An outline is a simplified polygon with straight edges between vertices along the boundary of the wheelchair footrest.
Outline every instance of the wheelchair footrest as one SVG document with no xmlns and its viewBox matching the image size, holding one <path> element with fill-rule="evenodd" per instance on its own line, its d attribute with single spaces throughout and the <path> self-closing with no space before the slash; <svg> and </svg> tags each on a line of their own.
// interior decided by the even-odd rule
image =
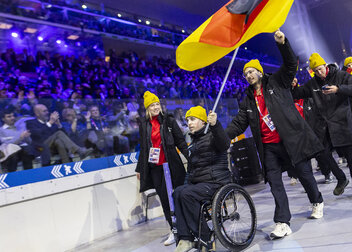
<svg viewBox="0 0 352 252">
<path fill-rule="evenodd" d="M 206 251 L 210 251 L 208 252 L 215 251 L 216 251 L 215 240 L 214 241 L 210 241 L 205 244 L 204 243 L 203 241 L 197 241 L 196 244 L 195 248 L 198 248 L 197 251 L 205 251 L 201 249 L 206 248 L 205 252 Z M 199 243 L 199 242 L 201 242 L 200 246 Z"/>
</svg>

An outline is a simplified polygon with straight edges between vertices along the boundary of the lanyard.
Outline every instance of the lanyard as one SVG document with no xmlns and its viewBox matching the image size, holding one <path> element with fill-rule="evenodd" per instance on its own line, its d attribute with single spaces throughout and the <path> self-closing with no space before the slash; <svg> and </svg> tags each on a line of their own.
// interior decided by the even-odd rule
<svg viewBox="0 0 352 252">
<path fill-rule="evenodd" d="M 93 124 L 93 125 L 97 131 L 98 130 L 99 130 L 94 120 L 91 120 L 91 124 Z"/>
<path fill-rule="evenodd" d="M 260 109 L 259 104 L 257 98 L 258 97 L 255 97 L 256 105 L 261 117 L 264 117 Z"/>
<path fill-rule="evenodd" d="M 91 119 L 91 124 L 93 124 L 93 126 L 94 126 L 96 130 L 100 130 L 99 129 L 94 120 L 95 119 Z M 104 126 L 103 122 L 104 121 L 100 120 L 101 126 L 102 129 Z"/>
<path fill-rule="evenodd" d="M 301 104 L 295 103 L 295 105 L 296 105 L 303 109 L 303 106 L 299 105 Z"/>
</svg>

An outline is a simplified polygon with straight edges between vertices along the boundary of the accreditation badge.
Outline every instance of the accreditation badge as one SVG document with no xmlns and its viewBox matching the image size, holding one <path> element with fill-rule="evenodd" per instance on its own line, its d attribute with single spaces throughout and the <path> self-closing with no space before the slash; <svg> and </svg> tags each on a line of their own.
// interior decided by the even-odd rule
<svg viewBox="0 0 352 252">
<path fill-rule="evenodd" d="M 271 131 L 274 131 L 276 128 L 273 122 L 272 121 L 270 114 L 265 115 L 267 116 L 262 117 L 263 120 L 268 127 Z"/>
<path fill-rule="evenodd" d="M 160 150 L 162 149 L 158 148 L 150 148 L 149 156 L 148 161 L 150 163 L 158 164 L 159 163 L 160 155 Z"/>
</svg>

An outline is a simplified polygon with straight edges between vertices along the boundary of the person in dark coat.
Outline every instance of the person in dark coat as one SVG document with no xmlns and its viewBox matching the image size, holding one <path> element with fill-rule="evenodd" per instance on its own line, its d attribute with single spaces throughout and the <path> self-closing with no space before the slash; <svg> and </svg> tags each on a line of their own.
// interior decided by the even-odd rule
<svg viewBox="0 0 352 252">
<path fill-rule="evenodd" d="M 188 148 L 189 152 L 189 160 L 187 172 L 188 174 L 185 185 L 179 186 L 174 192 L 175 209 L 177 224 L 177 230 L 180 241 L 175 252 L 183 252 L 193 248 L 194 235 L 198 238 L 201 203 L 204 201 L 211 200 L 216 191 L 223 185 L 231 182 L 228 166 L 227 151 L 230 145 L 230 141 L 221 124 L 217 119 L 217 114 L 211 111 L 208 118 L 205 109 L 200 106 L 196 106 L 187 111 L 186 118 L 191 134 L 190 134 L 192 141 Z M 206 244 L 210 237 L 210 229 L 205 221 L 202 225 L 202 232 L 201 237 L 202 243 Z M 210 125 L 208 132 L 204 133 L 207 120 Z"/>
<path fill-rule="evenodd" d="M 330 150 L 327 149 L 322 152 L 318 153 L 315 157 L 321 170 L 321 172 L 325 177 L 325 183 L 328 184 L 334 181 L 331 173 L 332 169 L 335 176 L 339 179 L 344 179 L 345 177 L 344 173 L 338 166 Z M 316 108 L 312 99 L 308 98 L 309 99 L 304 99 L 294 100 L 297 109 L 302 117 L 306 120 L 308 124 L 314 132 L 320 130 L 320 118 L 315 113 Z M 287 171 L 290 178 L 291 176 L 291 185 L 295 178 L 297 178 L 291 166 Z M 297 79 L 298 78 L 294 78 L 294 80 L 292 84 L 292 88 L 299 86 Z M 312 169 L 310 160 L 308 163 Z"/>
<path fill-rule="evenodd" d="M 293 233 L 289 227 L 291 216 L 289 208 L 287 195 L 282 180 L 282 167 L 287 167 L 287 163 L 291 163 L 313 206 L 310 217 L 317 219 L 323 217 L 323 199 L 312 172 L 306 161 L 324 149 L 314 133 L 305 121 L 300 115 L 295 106 L 290 92 L 291 88 L 291 84 L 295 76 L 297 69 L 297 59 L 288 41 L 285 36 L 281 31 L 276 31 L 274 37 L 283 59 L 283 64 L 277 72 L 271 75 L 263 74 L 263 69 L 258 60 L 252 60 L 245 65 L 243 70 L 245 78 L 250 85 L 246 90 L 247 95 L 241 103 L 239 112 L 229 125 L 226 131 L 231 139 L 241 134 L 250 126 L 258 151 L 261 162 L 264 169 L 265 180 L 270 184 L 272 193 L 275 200 L 275 207 L 274 222 L 277 224 L 274 230 L 270 235 L 271 238 L 279 238 Z"/>
<path fill-rule="evenodd" d="M 344 64 L 341 70 L 345 71 L 351 74 L 352 74 L 352 57 L 348 57 L 344 60 Z M 346 163 L 347 161 L 343 154 L 338 149 L 337 152 L 340 158 L 339 159 L 339 163 Z M 352 109 L 352 97 L 349 97 L 351 109 Z"/>
<path fill-rule="evenodd" d="M 329 184 L 333 182 L 333 177 L 330 171 L 340 169 L 332 155 L 331 151 L 325 148 L 325 150 L 317 154 L 315 157 L 322 174 L 325 178 L 325 184 Z M 307 98 L 309 99 L 304 99 L 303 105 L 303 109 L 304 117 L 308 124 L 314 132 L 319 132 L 322 121 L 322 118 L 316 112 L 317 109 L 312 98 Z M 343 177 L 343 171 L 337 171 L 335 177 Z M 336 168 L 337 165 L 337 169 Z"/>
<path fill-rule="evenodd" d="M 140 152 L 136 169 L 137 177 L 140 181 L 140 192 L 143 192 L 154 187 L 160 199 L 165 217 L 172 228 L 172 223 L 166 187 L 163 170 L 163 163 L 168 162 L 170 170 L 173 187 L 176 188 L 184 183 L 185 175 L 185 169 L 179 154 L 177 153 L 176 146 L 186 158 L 187 156 L 187 145 L 181 130 L 172 115 L 162 114 L 159 98 L 147 90 L 144 94 L 144 105 L 146 109 L 146 117 L 139 118 Z M 171 231 L 168 238 L 163 245 L 172 245 L 175 241 L 174 236 Z M 159 153 L 158 157 L 154 155 L 149 156 L 153 149 L 153 154 Z"/>
<path fill-rule="evenodd" d="M 288 173 L 287 174 L 290 178 L 290 185 L 296 185 L 298 181 L 298 179 L 297 174 L 296 174 L 293 166 L 292 165 L 286 168 Z M 302 99 L 298 100 L 294 100 L 295 106 L 298 111 L 303 118 L 304 118 L 303 106 L 304 100 Z M 291 85 L 293 86 L 298 85 L 298 79 L 296 78 L 294 78 Z M 307 163 L 310 164 L 310 162 Z"/>
<path fill-rule="evenodd" d="M 331 174 L 332 171 L 337 180 L 345 180 L 346 177 L 342 170 L 341 170 L 333 157 L 332 153 L 330 149 L 325 149 L 325 150 L 317 154 L 315 157 L 321 170 L 321 172 L 325 177 L 325 183 L 328 184 L 334 180 Z M 303 118 L 305 118 L 308 124 L 314 132 L 319 132 L 322 124 L 322 119 L 316 112 L 317 109 L 312 98 L 294 100 L 296 107 L 300 113 Z M 296 78 L 295 78 L 292 84 L 292 89 L 299 85 Z"/>
<path fill-rule="evenodd" d="M 352 116 L 349 98 L 352 94 L 352 77 L 349 73 L 339 70 L 335 64 L 327 65 L 323 58 L 317 53 L 313 53 L 309 59 L 309 66 L 316 75 L 310 80 L 302 86 L 293 89 L 292 93 L 295 98 L 312 98 L 317 108 L 317 114 L 322 118 L 319 129 L 315 132 L 324 144 L 325 148 L 331 151 L 334 148 L 345 156 L 347 160 L 351 175 L 352 175 Z M 338 181 L 336 188 L 334 190 L 334 195 L 341 195 L 349 182 L 344 174 L 337 177 Z M 332 170 L 335 176 L 334 170 Z"/>
</svg>

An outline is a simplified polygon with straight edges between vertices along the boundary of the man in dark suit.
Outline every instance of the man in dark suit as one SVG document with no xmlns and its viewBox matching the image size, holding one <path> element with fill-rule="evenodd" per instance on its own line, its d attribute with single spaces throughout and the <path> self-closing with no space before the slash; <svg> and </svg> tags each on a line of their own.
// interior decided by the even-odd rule
<svg viewBox="0 0 352 252">
<path fill-rule="evenodd" d="M 78 153 L 82 159 L 83 158 L 91 153 L 93 149 L 87 149 L 83 147 L 80 147 L 73 142 L 64 132 L 60 130 L 62 127 L 59 117 L 59 113 L 56 111 L 50 114 L 46 106 L 42 104 L 37 104 L 34 108 L 36 119 L 26 121 L 27 129 L 31 132 L 32 143 L 35 148 L 41 152 L 42 164 L 44 166 L 50 165 L 51 152 L 58 152 L 59 155 L 63 163 L 67 163 L 71 161 L 70 160 L 68 153 Z"/>
</svg>

